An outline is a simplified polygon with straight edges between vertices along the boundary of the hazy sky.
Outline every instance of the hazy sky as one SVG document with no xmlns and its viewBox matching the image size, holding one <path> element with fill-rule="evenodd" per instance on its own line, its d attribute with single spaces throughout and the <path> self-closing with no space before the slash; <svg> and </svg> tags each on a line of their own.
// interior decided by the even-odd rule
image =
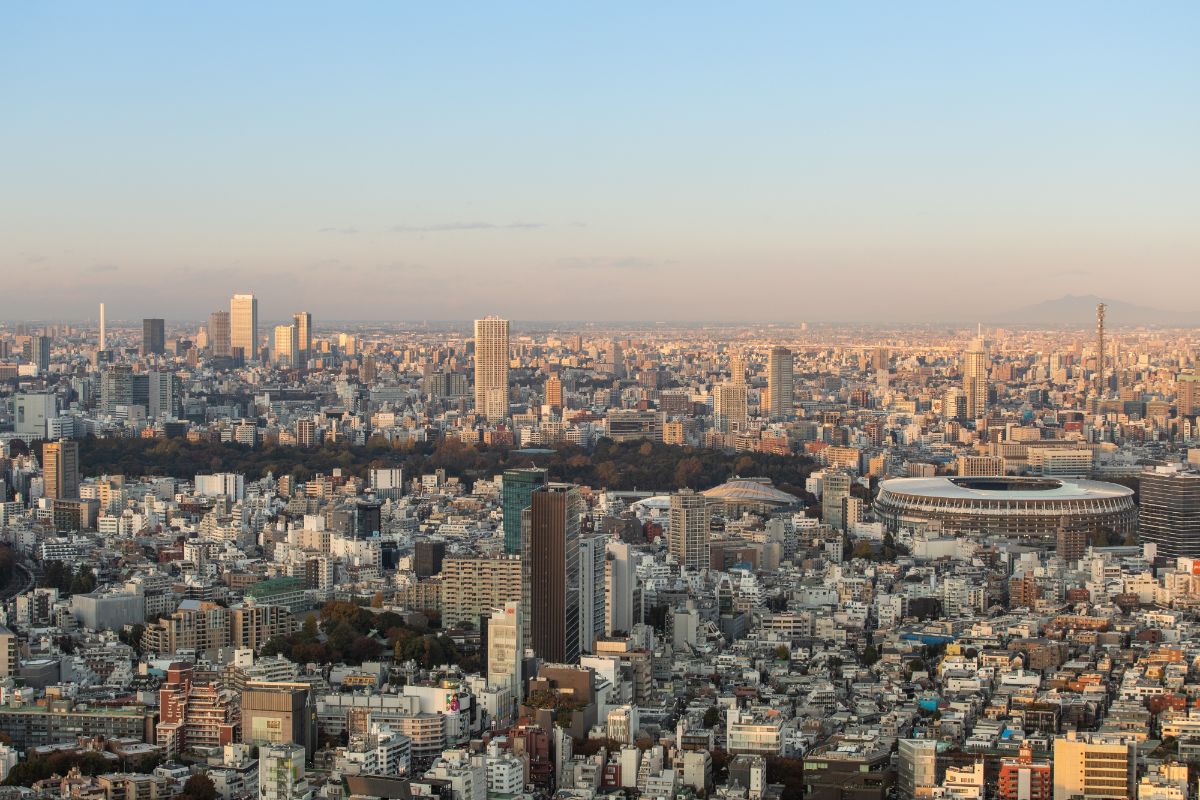
<svg viewBox="0 0 1200 800">
<path fill-rule="evenodd" d="M 238 290 L 258 293 L 264 320 L 304 307 L 320 318 L 465 319 L 492 312 L 516 319 L 967 319 L 1069 293 L 1095 294 L 1165 309 L 1194 309 L 1200 274 L 1200 2 L 795 2 L 781 3 L 219 3 L 6 3 L 0 18 L 0 319 L 93 317 L 102 298 L 113 318 L 201 318 Z"/>
</svg>

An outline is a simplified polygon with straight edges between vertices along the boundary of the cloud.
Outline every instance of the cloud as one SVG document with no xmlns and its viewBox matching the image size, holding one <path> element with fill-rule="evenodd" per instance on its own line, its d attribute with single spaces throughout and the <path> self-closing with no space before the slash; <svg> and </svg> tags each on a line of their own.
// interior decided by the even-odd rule
<svg viewBox="0 0 1200 800">
<path fill-rule="evenodd" d="M 1067 268 L 1048 273 L 1053 277 L 1082 277 L 1089 276 L 1093 274 L 1091 270 L 1080 268 Z"/>
<path fill-rule="evenodd" d="M 359 233 L 359 229 L 351 226 L 344 227 L 332 226 L 328 226 L 317 229 L 319 233 L 332 233 L 346 235 L 350 235 Z"/>
<path fill-rule="evenodd" d="M 411 262 L 399 261 L 392 261 L 376 265 L 376 270 L 384 272 L 411 272 L 425 269 L 423 265 Z"/>
<path fill-rule="evenodd" d="M 662 265 L 672 263 L 668 261 L 659 261 L 642 257 L 630 256 L 622 257 L 605 257 L 563 258 L 558 261 L 557 265 L 560 269 L 577 270 L 609 269 L 620 270 L 650 270 Z"/>
<path fill-rule="evenodd" d="M 496 230 L 530 230 L 546 227 L 544 223 L 536 222 L 517 222 L 505 224 L 500 224 L 478 221 L 472 222 L 454 222 L 420 226 L 402 225 L 391 226 L 388 230 L 398 233 L 431 233 L 461 231 Z"/>
<path fill-rule="evenodd" d="M 26 254 L 25 263 L 30 264 L 37 264 L 42 263 L 46 261 L 46 257 L 44 255 L 36 254 Z"/>
<path fill-rule="evenodd" d="M 119 266 L 111 263 L 98 263 L 100 264 L 95 264 L 87 268 L 87 271 L 93 273 L 104 273 L 115 272 L 119 270 Z"/>
</svg>

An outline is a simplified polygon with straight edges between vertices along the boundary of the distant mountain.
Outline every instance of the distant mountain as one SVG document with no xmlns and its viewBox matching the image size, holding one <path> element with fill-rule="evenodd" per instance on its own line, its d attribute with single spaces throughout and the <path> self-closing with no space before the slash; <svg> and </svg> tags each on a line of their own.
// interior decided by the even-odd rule
<svg viewBox="0 0 1200 800">
<path fill-rule="evenodd" d="M 1180 313 L 1164 311 L 1115 300 L 1104 299 L 1093 295 L 1067 295 L 1003 313 L 994 322 L 1004 324 L 1038 324 L 1075 327 L 1084 326 L 1089 327 L 1095 325 L 1097 304 L 1102 302 L 1107 305 L 1106 320 L 1108 325 L 1114 328 L 1127 326 L 1196 324 Z"/>
</svg>

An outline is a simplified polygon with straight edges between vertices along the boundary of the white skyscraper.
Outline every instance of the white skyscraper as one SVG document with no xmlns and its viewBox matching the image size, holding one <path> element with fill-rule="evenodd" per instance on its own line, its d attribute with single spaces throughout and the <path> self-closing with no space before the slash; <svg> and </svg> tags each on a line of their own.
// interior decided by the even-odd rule
<svg viewBox="0 0 1200 800">
<path fill-rule="evenodd" d="M 522 684 L 523 635 L 520 603 L 511 602 L 493 612 L 487 623 L 487 678 L 489 687 L 510 689 L 518 700 L 521 696 Z"/>
<path fill-rule="evenodd" d="M 233 349 L 241 348 L 243 357 L 248 361 L 257 359 L 258 333 L 258 317 L 257 300 L 253 294 L 237 294 L 232 297 L 230 305 L 230 344 Z"/>
<path fill-rule="evenodd" d="M 106 329 L 105 306 L 104 302 L 99 304 L 99 328 L 98 349 L 102 351 L 106 349 Z"/>
<path fill-rule="evenodd" d="M 493 316 L 475 322 L 475 397 L 476 413 L 482 415 L 490 422 L 501 422 L 509 415 L 508 389 L 510 352 L 509 347 L 509 321 Z"/>
<path fill-rule="evenodd" d="M 606 610 L 605 605 L 605 581 L 606 537 L 600 536 L 580 537 L 579 546 L 580 576 L 580 645 L 582 651 L 592 652 L 596 638 L 605 635 Z"/>
</svg>

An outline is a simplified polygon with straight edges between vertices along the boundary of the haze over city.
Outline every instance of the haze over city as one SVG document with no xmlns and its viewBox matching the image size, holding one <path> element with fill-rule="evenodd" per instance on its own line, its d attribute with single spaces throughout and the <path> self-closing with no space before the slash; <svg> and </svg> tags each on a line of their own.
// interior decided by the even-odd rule
<svg viewBox="0 0 1200 800">
<path fill-rule="evenodd" d="M 1199 289 L 1200 74 L 1195 39 L 1200 7 L 1191 2 L 1119 3 L 656 5 L 447 7 L 441 4 L 77 5 L 28 4 L 5 10 L 0 28 L 0 141 L 6 162 L 0 198 L 0 319 L 94 319 L 97 300 L 107 300 L 110 318 L 202 320 L 235 290 L 260 294 L 266 320 L 308 307 L 322 319 L 471 319 L 494 312 L 516 319 L 695 320 L 999 321 L 1004 312 L 1070 294 L 1126 301 L 1179 317 Z"/>
</svg>

